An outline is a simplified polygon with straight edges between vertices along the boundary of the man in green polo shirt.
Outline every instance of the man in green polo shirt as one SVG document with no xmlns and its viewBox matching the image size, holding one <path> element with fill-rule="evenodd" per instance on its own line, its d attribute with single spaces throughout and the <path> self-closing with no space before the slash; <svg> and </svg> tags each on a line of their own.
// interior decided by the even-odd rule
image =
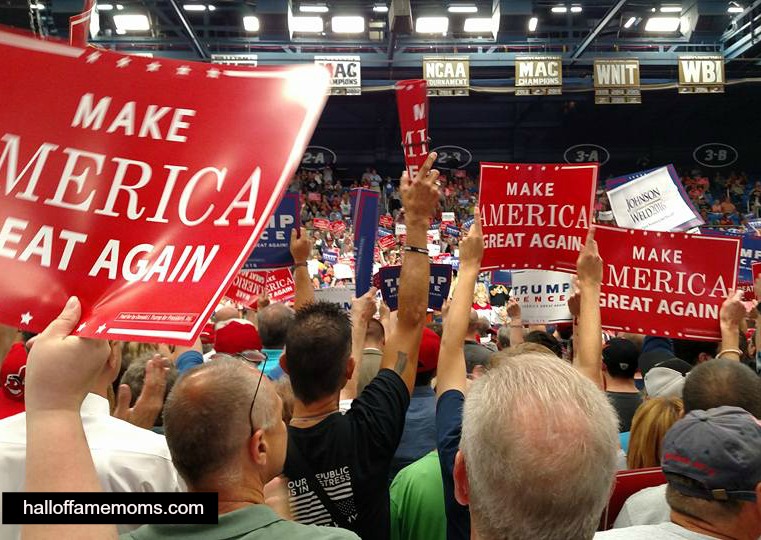
<svg viewBox="0 0 761 540">
<path fill-rule="evenodd" d="M 391 515 L 391 540 L 440 540 L 446 538 L 446 516 L 444 502 L 444 493 L 441 469 L 437 452 L 434 450 L 401 470 L 396 476 L 390 487 Z"/>
<path fill-rule="evenodd" d="M 134 540 L 157 540 L 175 538 L 213 540 L 239 539 L 243 540 L 287 538 L 291 540 L 308 539 L 344 540 L 358 538 L 355 534 L 342 529 L 303 525 L 280 517 L 264 501 L 264 486 L 282 472 L 287 444 L 287 433 L 282 417 L 282 402 L 268 379 L 237 358 L 207 363 L 186 373 L 176 384 L 165 405 L 164 419 L 167 441 L 175 466 L 191 491 L 216 491 L 219 495 L 219 522 L 215 525 L 146 525 L 120 538 Z"/>
</svg>

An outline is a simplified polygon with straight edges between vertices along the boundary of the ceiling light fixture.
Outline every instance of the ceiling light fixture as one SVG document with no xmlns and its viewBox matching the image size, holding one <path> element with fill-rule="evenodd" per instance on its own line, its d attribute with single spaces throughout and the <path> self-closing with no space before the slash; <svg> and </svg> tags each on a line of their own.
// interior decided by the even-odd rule
<svg viewBox="0 0 761 540">
<path fill-rule="evenodd" d="M 417 33 L 430 34 L 440 34 L 445 35 L 448 29 L 449 19 L 446 17 L 417 17 L 415 25 L 415 30 Z"/>
<path fill-rule="evenodd" d="M 680 18 L 676 17 L 651 17 L 647 22 L 645 28 L 645 32 L 675 32 L 680 26 Z"/>
<path fill-rule="evenodd" d="M 531 17 L 528 23 L 528 29 L 530 32 L 534 32 L 537 28 L 538 22 L 538 18 L 536 17 Z"/>
</svg>

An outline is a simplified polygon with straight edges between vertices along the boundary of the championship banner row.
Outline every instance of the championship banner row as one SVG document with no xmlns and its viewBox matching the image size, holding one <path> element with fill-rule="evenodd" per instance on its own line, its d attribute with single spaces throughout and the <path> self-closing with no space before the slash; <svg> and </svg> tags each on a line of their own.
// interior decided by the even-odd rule
<svg viewBox="0 0 761 540">
<path fill-rule="evenodd" d="M 641 104 L 640 73 L 639 59 L 594 59 L 593 75 L 596 104 Z M 516 56 L 515 65 L 515 95 L 558 95 L 562 94 L 563 76 L 561 56 L 531 56 Z M 470 83 L 469 56 L 431 56 L 423 58 L 423 79 L 427 81 L 428 94 L 434 96 L 468 96 Z M 725 84 L 724 61 L 721 55 L 687 55 L 678 57 L 679 93 L 723 93 Z M 333 75 L 329 90 L 330 95 L 361 95 L 361 56 L 327 56 L 314 56 L 314 63 L 328 67 Z M 256 54 L 212 55 L 212 62 L 219 64 L 256 66 L 258 62 Z"/>
</svg>

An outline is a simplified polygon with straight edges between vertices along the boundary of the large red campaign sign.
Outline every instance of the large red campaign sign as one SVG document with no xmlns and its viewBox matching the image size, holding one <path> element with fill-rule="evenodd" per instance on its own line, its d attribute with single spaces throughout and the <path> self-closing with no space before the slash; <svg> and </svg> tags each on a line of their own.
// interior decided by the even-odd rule
<svg viewBox="0 0 761 540">
<path fill-rule="evenodd" d="M 481 163 L 479 201 L 485 246 L 482 269 L 519 269 L 526 268 L 575 272 L 576 261 L 589 227 L 597 181 L 598 165 L 531 164 Z"/>
<path fill-rule="evenodd" d="M 427 84 L 425 80 L 403 80 L 396 83 L 396 92 L 398 112 L 406 167 L 410 178 L 414 177 L 427 158 L 429 141 L 428 136 L 428 107 Z"/>
<path fill-rule="evenodd" d="M 331 223 L 328 219 L 322 218 L 314 218 L 313 220 L 313 224 L 314 228 L 320 230 L 324 230 L 326 231 L 330 229 L 330 225 Z"/>
<path fill-rule="evenodd" d="M 704 340 L 720 340 L 719 317 L 720 306 L 736 282 L 740 240 L 736 238 L 624 229 L 597 225 L 595 236 L 603 263 L 603 280 L 601 290 L 601 312 L 603 327 L 607 329 L 677 338 Z"/>
<path fill-rule="evenodd" d="M 326 68 L 310 65 L 257 70 L 122 55 L 100 50 L 84 50 L 0 31 L 0 96 L 0 182 L 6 182 L 0 200 L 0 322 L 39 332 L 57 315 L 69 295 L 79 295 L 84 308 L 76 333 L 80 336 L 192 343 L 253 248 L 298 164 L 324 105 L 329 76 Z"/>
<path fill-rule="evenodd" d="M 232 283 L 225 296 L 235 302 L 247 307 L 252 307 L 259 295 L 265 291 L 266 285 L 267 272 L 245 271 L 240 271 L 234 278 Z"/>
</svg>

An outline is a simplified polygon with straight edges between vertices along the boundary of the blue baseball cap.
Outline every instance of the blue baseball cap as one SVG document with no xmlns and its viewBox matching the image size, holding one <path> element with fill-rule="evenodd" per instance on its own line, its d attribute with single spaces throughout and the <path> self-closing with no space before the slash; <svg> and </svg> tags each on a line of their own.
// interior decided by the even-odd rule
<svg viewBox="0 0 761 540">
<path fill-rule="evenodd" d="M 666 435 L 663 444 L 662 468 L 664 473 L 678 475 L 692 480 L 703 487 L 688 486 L 677 481 L 669 481 L 670 487 L 685 495 L 710 500 L 724 501 L 733 500 L 756 501 L 756 487 L 761 481 L 761 425 L 749 412 L 737 407 L 723 406 L 707 410 L 694 410 L 673 425 Z"/>
</svg>

